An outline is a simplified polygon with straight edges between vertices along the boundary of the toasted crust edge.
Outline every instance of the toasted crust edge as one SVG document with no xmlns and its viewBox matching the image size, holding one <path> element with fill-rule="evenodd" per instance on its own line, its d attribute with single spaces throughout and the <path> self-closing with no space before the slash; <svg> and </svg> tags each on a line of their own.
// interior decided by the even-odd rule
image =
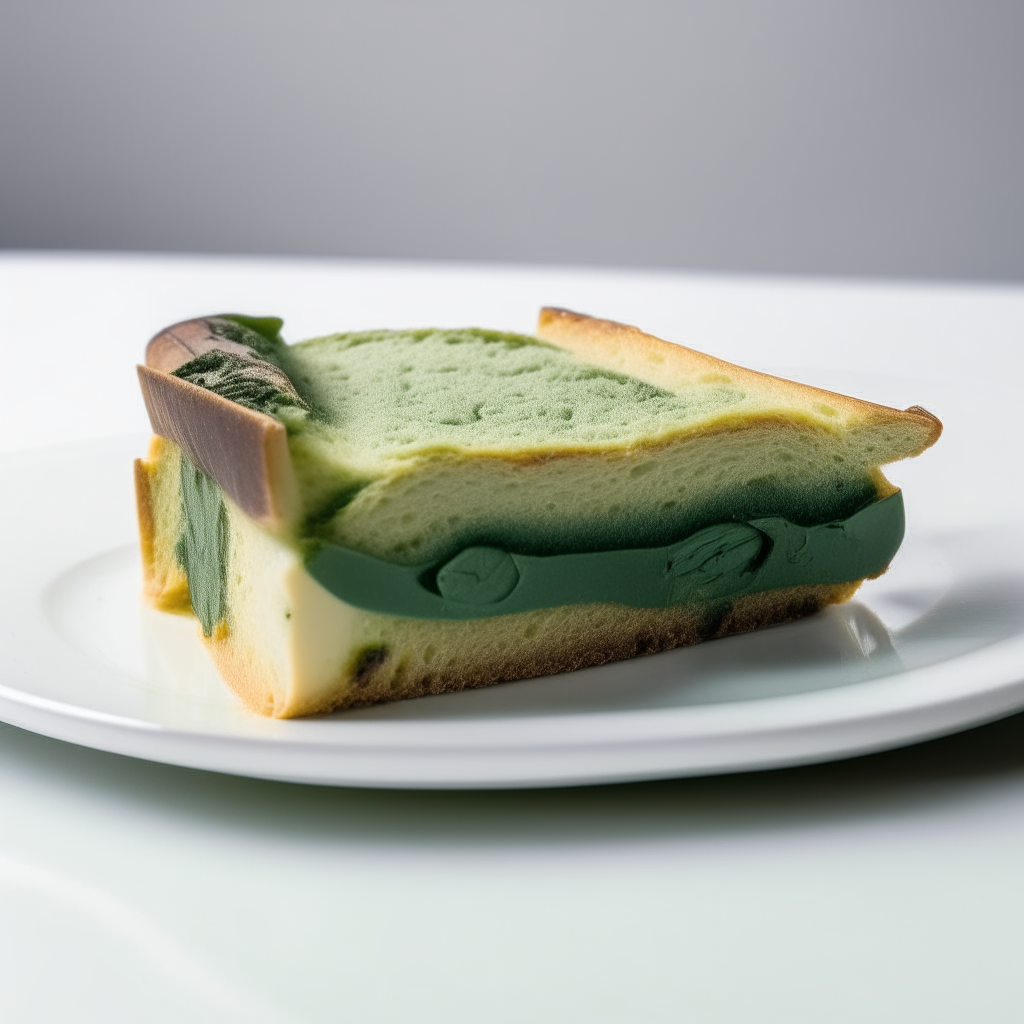
<svg viewBox="0 0 1024 1024">
<path fill-rule="evenodd" d="M 539 314 L 536 334 L 542 339 L 574 353 L 594 364 L 640 378 L 656 386 L 674 390 L 698 377 L 719 374 L 732 380 L 773 392 L 800 398 L 810 407 L 823 403 L 843 411 L 850 418 L 875 425 L 897 424 L 915 429 L 917 444 L 896 457 L 907 458 L 921 453 L 937 441 L 942 431 L 941 420 L 919 405 L 900 410 L 755 371 L 647 333 L 633 326 L 556 307 L 543 307 Z"/>
</svg>

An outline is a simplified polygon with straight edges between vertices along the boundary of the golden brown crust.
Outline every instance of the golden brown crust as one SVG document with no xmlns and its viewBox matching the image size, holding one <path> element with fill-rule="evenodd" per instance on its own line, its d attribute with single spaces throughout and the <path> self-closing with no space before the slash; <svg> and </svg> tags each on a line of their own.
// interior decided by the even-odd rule
<svg viewBox="0 0 1024 1024">
<path fill-rule="evenodd" d="M 243 511 L 267 529 L 277 530 L 286 525 L 297 509 L 298 498 L 284 424 L 271 417 L 246 408 L 203 388 L 164 372 L 140 365 L 137 369 L 144 399 L 154 432 L 176 442 L 193 462 L 214 479 Z"/>
<path fill-rule="evenodd" d="M 930 439 L 926 448 L 935 443 L 938 439 L 942 432 L 943 426 L 938 417 L 923 407 L 918 405 L 913 405 L 904 410 L 904 415 L 912 416 L 918 419 L 926 419 L 931 423 Z"/>
<path fill-rule="evenodd" d="M 813 410 L 826 406 L 857 422 L 875 425 L 899 425 L 913 429 L 916 443 L 912 449 L 901 453 L 900 458 L 916 456 L 936 442 L 941 433 L 941 421 L 918 405 L 902 411 L 754 371 L 646 333 L 635 327 L 554 307 L 544 307 L 539 314 L 536 336 L 569 351 L 594 364 L 642 379 L 656 386 L 671 390 L 700 381 L 728 381 L 795 400 Z"/>
<path fill-rule="evenodd" d="M 149 476 L 141 459 L 135 459 L 133 464 L 137 514 L 140 542 L 140 550 L 142 561 L 145 597 L 152 603 L 154 596 L 151 592 L 153 587 L 155 522 L 153 511 Z"/>
<path fill-rule="evenodd" d="M 166 554 L 161 558 L 157 516 L 154 506 L 154 474 L 159 463 L 159 445 L 163 440 L 155 437 L 148 460 L 136 459 L 134 463 L 134 477 L 143 574 L 143 599 L 155 609 L 173 613 L 191 612 L 191 601 L 186 577 L 176 562 L 169 563 Z"/>
<path fill-rule="evenodd" d="M 210 638 L 203 638 L 219 675 L 238 695 L 249 710 L 266 717 L 287 717 L 275 703 L 275 679 L 269 666 L 258 658 L 254 651 L 233 642 L 228 630 L 222 622 Z"/>
</svg>

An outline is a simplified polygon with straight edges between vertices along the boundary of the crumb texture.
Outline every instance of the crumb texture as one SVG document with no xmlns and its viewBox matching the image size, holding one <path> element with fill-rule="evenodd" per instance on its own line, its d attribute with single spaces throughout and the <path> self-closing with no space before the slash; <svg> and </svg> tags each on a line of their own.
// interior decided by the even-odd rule
<svg viewBox="0 0 1024 1024">
<path fill-rule="evenodd" d="M 592 363 L 575 353 L 531 337 L 476 329 L 367 332 L 326 336 L 291 346 L 287 358 L 288 371 L 309 414 L 292 406 L 277 411 L 284 421 L 305 511 L 299 533 L 407 565 L 447 558 L 468 545 L 509 546 L 527 555 L 666 544 L 692 531 L 725 520 L 784 515 L 807 525 L 846 517 L 888 489 L 877 468 L 899 443 L 823 402 L 787 404 L 775 384 L 759 389 L 741 374 L 702 368 L 666 387 Z"/>
<path fill-rule="evenodd" d="M 147 597 L 157 608 L 202 610 L 206 641 L 224 678 L 258 713 L 286 717 L 567 671 L 789 621 L 851 597 L 859 583 L 779 589 L 736 599 L 649 609 L 610 604 L 580 604 L 467 621 L 409 619 L 361 611 L 325 591 L 304 569 L 304 556 L 322 540 L 404 565 L 437 564 L 469 546 L 493 546 L 530 556 L 676 543 L 704 526 L 777 516 L 805 526 L 834 522 L 895 491 L 879 467 L 921 452 L 942 429 L 931 414 L 898 412 L 757 374 L 608 322 L 550 310 L 540 324 L 547 340 L 475 329 L 368 332 L 334 335 L 284 347 L 274 322 L 238 320 L 224 329 L 226 340 L 246 350 L 200 356 L 175 371 L 191 382 L 270 415 L 298 487 L 300 512 L 287 532 L 268 532 L 225 496 L 216 518 L 220 595 L 215 606 L 189 590 L 182 563 L 201 545 L 188 542 L 189 488 L 213 507 L 216 494 L 187 474 L 175 444 L 158 440 L 136 472 Z M 248 366 L 249 350 L 272 365 Z"/>
<path fill-rule="evenodd" d="M 477 329 L 358 333 L 326 337 L 294 346 L 294 372 L 298 388 L 354 449 L 384 457 L 404 456 L 440 446 L 473 452 L 508 447 L 533 448 L 570 444 L 632 443 L 661 431 L 667 423 L 683 424 L 715 414 L 744 397 L 741 390 L 717 383 L 680 394 L 663 390 L 635 378 L 589 365 L 570 353 L 529 337 Z"/>
</svg>

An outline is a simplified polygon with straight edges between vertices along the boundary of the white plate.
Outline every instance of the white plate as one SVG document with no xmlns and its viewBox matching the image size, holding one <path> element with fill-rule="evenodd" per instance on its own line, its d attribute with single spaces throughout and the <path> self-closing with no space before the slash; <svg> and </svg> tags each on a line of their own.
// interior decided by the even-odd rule
<svg viewBox="0 0 1024 1024">
<path fill-rule="evenodd" d="M 40 733 L 92 747 L 156 761 L 274 779 L 359 786 L 441 788 L 553 786 L 724 772 L 827 760 L 904 744 L 1002 716 L 1024 706 L 1024 527 L 1012 519 L 974 529 L 929 528 L 915 511 L 923 495 L 936 507 L 956 444 L 917 475 L 907 494 L 910 525 L 906 542 L 887 575 L 865 586 L 855 601 L 798 623 L 600 668 L 458 694 L 431 697 L 310 720 L 268 721 L 247 713 L 215 676 L 190 620 L 140 608 L 129 461 L 146 443 L 139 437 L 8 456 L 0 466 L 7 494 L 1 527 L 9 547 L 0 607 L 5 654 L 0 676 L 0 719 Z"/>
</svg>

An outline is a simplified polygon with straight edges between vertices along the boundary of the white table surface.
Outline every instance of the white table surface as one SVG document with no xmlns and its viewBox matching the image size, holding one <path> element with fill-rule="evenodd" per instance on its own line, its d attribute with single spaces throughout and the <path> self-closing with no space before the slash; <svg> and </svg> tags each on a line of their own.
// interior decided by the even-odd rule
<svg viewBox="0 0 1024 1024">
<path fill-rule="evenodd" d="M 276 784 L 162 766 L 78 748 L 0 725 L 0 1020 L 5 1021 L 759 1021 L 1024 1021 L 1024 715 L 947 739 L 854 761 L 769 773 L 575 790 L 469 793 L 355 791 Z M 155 328 L 192 315 L 227 310 L 282 315 L 290 339 L 347 328 L 468 323 L 528 331 L 540 304 L 561 305 L 624 320 L 748 365 L 872 371 L 954 385 L 982 370 L 1007 383 L 1024 368 L 1024 290 L 897 287 L 581 270 L 335 262 L 0 254 L 1 451 L 146 429 L 132 367 Z M 972 501 L 998 463 L 989 452 L 951 491 L 950 504 Z M 992 448 L 1010 472 L 1019 439 L 1000 437 Z"/>
</svg>

